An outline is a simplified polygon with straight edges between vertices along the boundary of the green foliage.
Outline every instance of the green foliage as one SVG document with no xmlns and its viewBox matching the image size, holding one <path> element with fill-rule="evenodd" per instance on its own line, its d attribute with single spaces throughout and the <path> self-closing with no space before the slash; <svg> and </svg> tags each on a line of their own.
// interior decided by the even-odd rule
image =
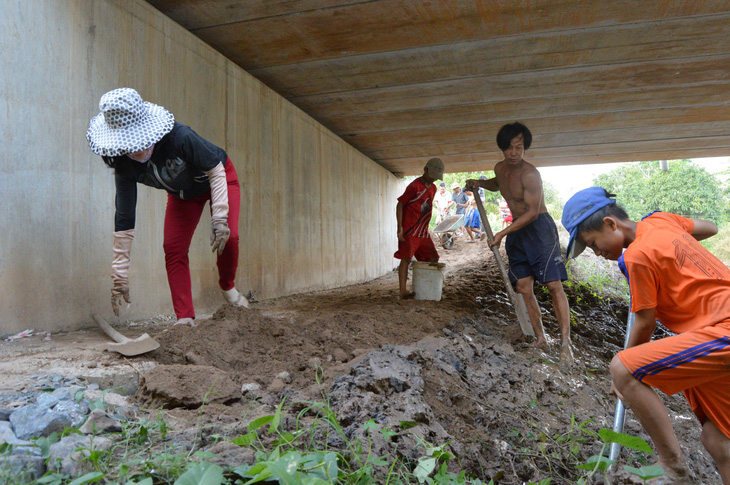
<svg viewBox="0 0 730 485">
<path fill-rule="evenodd" d="M 207 462 L 202 462 L 192 466 L 176 480 L 175 479 L 174 485 L 220 485 L 226 482 L 223 474 L 223 470 L 220 466 Z"/>
<path fill-rule="evenodd" d="M 701 242 L 702 245 L 727 266 L 730 265 L 730 224 L 725 224 L 719 228 L 718 234 Z"/>
<path fill-rule="evenodd" d="M 692 218 L 700 218 L 712 220 L 719 224 L 724 220 L 724 195 L 722 184 L 718 178 L 688 160 L 674 160 L 669 162 L 669 172 L 660 170 L 658 162 L 643 162 L 624 165 L 610 172 L 598 176 L 593 182 L 616 194 L 618 203 L 624 207 L 632 220 L 637 220 L 649 213 L 656 210 L 675 213 Z"/>
<path fill-rule="evenodd" d="M 624 466 L 624 469 L 643 480 L 644 481 L 659 477 L 664 475 L 664 472 L 661 466 L 654 465 L 652 466 L 647 466 L 639 468 L 636 468 L 628 466 Z"/>
<path fill-rule="evenodd" d="M 564 282 L 571 306 L 571 312 L 575 309 L 572 307 L 595 303 L 604 298 L 610 298 L 628 301 L 628 285 L 625 278 L 620 272 L 615 262 L 598 257 L 580 257 L 566 262 L 566 267 L 569 279 Z"/>
</svg>

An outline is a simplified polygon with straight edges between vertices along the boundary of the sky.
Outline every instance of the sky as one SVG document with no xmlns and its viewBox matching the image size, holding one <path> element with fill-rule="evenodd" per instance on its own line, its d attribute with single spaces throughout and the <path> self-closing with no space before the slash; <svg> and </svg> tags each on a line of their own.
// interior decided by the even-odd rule
<svg viewBox="0 0 730 485">
<path fill-rule="evenodd" d="M 608 172 L 624 164 L 625 163 L 608 163 L 604 164 L 582 165 L 575 165 L 555 167 L 537 167 L 541 174 L 542 179 L 548 182 L 559 191 L 560 196 L 563 202 L 567 201 L 574 193 L 580 190 L 591 186 L 594 178 L 600 174 Z M 716 157 L 714 158 L 702 158 L 692 159 L 693 162 L 703 167 L 710 173 L 715 173 L 730 168 L 730 157 Z"/>
</svg>

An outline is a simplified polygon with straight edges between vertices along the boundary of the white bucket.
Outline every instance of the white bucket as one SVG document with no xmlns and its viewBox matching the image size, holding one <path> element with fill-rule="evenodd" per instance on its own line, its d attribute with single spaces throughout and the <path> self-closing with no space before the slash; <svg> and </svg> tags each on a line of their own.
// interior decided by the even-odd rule
<svg viewBox="0 0 730 485">
<path fill-rule="evenodd" d="M 417 262 L 412 263 L 413 271 L 413 287 L 415 294 L 415 299 L 422 300 L 430 300 L 441 301 L 445 263 Z"/>
</svg>

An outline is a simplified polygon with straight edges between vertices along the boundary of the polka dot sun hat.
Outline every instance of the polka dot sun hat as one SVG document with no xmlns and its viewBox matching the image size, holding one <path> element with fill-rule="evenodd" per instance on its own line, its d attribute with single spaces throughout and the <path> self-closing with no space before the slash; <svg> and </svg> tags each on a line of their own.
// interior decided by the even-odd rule
<svg viewBox="0 0 730 485">
<path fill-rule="evenodd" d="M 144 101 L 136 90 L 129 88 L 119 88 L 102 95 L 99 105 L 101 112 L 91 120 L 86 135 L 91 150 L 98 155 L 107 156 L 118 156 L 147 149 L 153 144 L 157 142 L 174 127 L 174 115 L 163 107 Z"/>
</svg>

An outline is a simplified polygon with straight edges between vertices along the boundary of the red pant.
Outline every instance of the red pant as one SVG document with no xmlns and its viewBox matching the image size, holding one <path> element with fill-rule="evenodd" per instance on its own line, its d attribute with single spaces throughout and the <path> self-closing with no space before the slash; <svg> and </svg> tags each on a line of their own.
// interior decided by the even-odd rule
<svg viewBox="0 0 730 485">
<path fill-rule="evenodd" d="M 177 318 L 195 318 L 193 303 L 188 253 L 191 241 L 205 205 L 211 196 L 210 192 L 191 200 L 182 200 L 169 194 L 164 223 L 164 240 L 163 244 L 168 280 L 171 292 L 174 310 Z M 219 275 L 219 285 L 224 290 L 233 289 L 238 264 L 239 244 L 239 232 L 238 227 L 240 207 L 240 189 L 235 168 L 229 158 L 225 166 L 229 204 L 228 222 L 230 230 L 230 237 L 222 254 L 217 257 L 217 264 Z"/>
</svg>

